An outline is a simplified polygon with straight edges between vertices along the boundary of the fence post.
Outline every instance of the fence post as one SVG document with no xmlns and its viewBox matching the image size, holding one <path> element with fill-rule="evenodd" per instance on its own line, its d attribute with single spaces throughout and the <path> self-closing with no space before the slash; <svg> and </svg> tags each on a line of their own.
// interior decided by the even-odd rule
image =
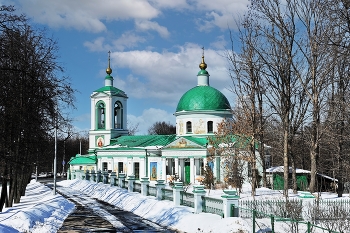
<svg viewBox="0 0 350 233">
<path fill-rule="evenodd" d="M 141 181 L 141 193 L 143 196 L 147 196 L 148 190 L 147 191 L 147 186 L 148 186 L 150 182 L 148 177 L 142 177 L 140 183 Z"/>
<path fill-rule="evenodd" d="M 96 183 L 99 183 L 101 180 L 101 170 L 98 170 L 97 173 Z"/>
<path fill-rule="evenodd" d="M 180 200 L 181 202 L 181 191 L 183 191 L 183 184 L 184 183 L 175 181 L 174 183 L 173 190 L 173 201 L 175 206 L 179 206 L 181 205 Z"/>
<path fill-rule="evenodd" d="M 271 224 L 272 232 L 270 233 L 274 233 L 274 217 L 275 216 L 271 215 Z"/>
<path fill-rule="evenodd" d="M 86 170 L 85 177 L 85 179 L 89 181 L 90 179 L 90 175 L 89 170 Z"/>
<path fill-rule="evenodd" d="M 308 220 L 307 225 L 307 232 L 310 233 L 311 233 L 311 224 Z"/>
<path fill-rule="evenodd" d="M 156 188 L 156 196 L 157 200 L 162 200 L 163 198 L 163 194 L 162 189 L 166 188 L 165 187 L 165 180 L 157 180 L 157 183 L 155 184 Z"/>
<path fill-rule="evenodd" d="M 129 175 L 128 178 L 128 192 L 133 192 L 134 190 L 135 175 Z"/>
<path fill-rule="evenodd" d="M 107 171 L 103 171 L 103 184 L 107 184 L 108 182 L 108 172 Z"/>
<path fill-rule="evenodd" d="M 119 186 L 120 188 L 124 188 L 125 174 L 123 173 L 119 173 L 118 178 Z"/>
<path fill-rule="evenodd" d="M 203 199 L 202 201 L 202 196 L 205 196 L 206 192 L 204 189 L 204 185 L 194 185 L 193 187 L 194 199 L 194 213 L 201 213 L 202 211 L 202 205 Z"/>
<path fill-rule="evenodd" d="M 115 185 L 116 181 L 115 183 L 116 179 L 116 173 L 115 172 L 111 172 L 110 179 L 110 186 L 115 186 Z"/>
<path fill-rule="evenodd" d="M 239 201 L 238 201 L 240 197 L 236 195 L 236 190 L 226 189 L 228 190 L 224 190 L 225 195 L 220 196 L 223 198 L 223 213 L 225 218 L 227 217 L 238 217 L 239 213 Z M 231 213 L 231 205 L 234 205 L 234 209 Z M 232 212 L 232 216 L 231 215 Z"/>
<path fill-rule="evenodd" d="M 94 170 L 91 170 L 91 174 L 90 181 L 91 181 L 95 182 L 96 180 L 96 174 Z"/>
<path fill-rule="evenodd" d="M 253 232 L 257 232 L 255 230 L 255 222 L 256 214 L 256 210 L 253 210 L 253 222 L 252 220 L 253 228 Z"/>
</svg>

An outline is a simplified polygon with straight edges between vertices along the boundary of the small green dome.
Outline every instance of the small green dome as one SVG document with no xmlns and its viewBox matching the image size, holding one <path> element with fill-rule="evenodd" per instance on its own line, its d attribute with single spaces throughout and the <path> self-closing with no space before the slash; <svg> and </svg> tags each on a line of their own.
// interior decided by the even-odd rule
<svg viewBox="0 0 350 233">
<path fill-rule="evenodd" d="M 108 73 L 105 77 L 105 79 L 106 79 L 110 80 L 114 78 L 110 75 Z"/>
<path fill-rule="evenodd" d="M 205 70 L 200 70 L 198 73 L 198 75 L 208 75 L 209 73 Z"/>
<path fill-rule="evenodd" d="M 185 93 L 181 98 L 177 106 L 176 112 L 183 111 L 191 111 L 212 110 L 219 110 L 230 109 L 230 105 L 227 99 L 221 92 L 214 88 L 209 86 L 196 86 Z"/>
</svg>

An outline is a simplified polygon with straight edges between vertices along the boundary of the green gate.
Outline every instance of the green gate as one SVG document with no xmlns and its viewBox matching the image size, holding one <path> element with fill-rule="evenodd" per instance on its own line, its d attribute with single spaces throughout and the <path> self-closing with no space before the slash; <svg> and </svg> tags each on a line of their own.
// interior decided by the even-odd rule
<svg viewBox="0 0 350 233">
<path fill-rule="evenodd" d="M 190 165 L 185 165 L 185 183 L 188 184 L 190 183 Z"/>
<path fill-rule="evenodd" d="M 276 190 L 283 190 L 284 188 L 284 181 L 283 177 L 278 174 L 273 174 L 273 189 Z"/>
<path fill-rule="evenodd" d="M 303 191 L 307 191 L 308 187 L 308 181 L 306 175 L 301 175 L 296 177 L 297 179 L 297 189 Z"/>
</svg>

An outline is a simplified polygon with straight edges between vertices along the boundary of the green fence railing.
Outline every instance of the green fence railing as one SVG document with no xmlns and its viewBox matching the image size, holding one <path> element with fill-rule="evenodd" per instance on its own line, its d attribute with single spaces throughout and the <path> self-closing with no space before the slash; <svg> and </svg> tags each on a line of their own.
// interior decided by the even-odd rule
<svg viewBox="0 0 350 233">
<path fill-rule="evenodd" d="M 180 205 L 182 205 L 194 208 L 194 195 L 193 193 L 183 192 L 185 191 L 180 191 Z"/>
<path fill-rule="evenodd" d="M 249 219 L 251 219 L 252 228 L 252 232 L 289 232 L 293 232 L 297 233 L 301 232 L 310 233 L 316 232 L 329 233 L 346 233 L 350 227 L 349 218 L 350 220 L 349 208 L 350 200 L 343 200 L 339 201 L 331 200 L 313 200 L 307 201 L 299 199 L 286 201 L 284 200 L 250 200 L 240 201 L 239 207 L 232 205 L 231 208 L 239 208 L 239 217 Z M 276 209 L 280 207 L 280 211 Z M 279 228 L 279 231 L 274 230 Z M 261 210 L 267 211 L 265 212 L 259 210 Z M 282 215 L 278 215 L 279 212 Z"/>
<path fill-rule="evenodd" d="M 223 216 L 223 201 L 222 199 L 218 199 L 204 196 L 202 196 L 202 211 L 206 213 L 210 213 L 220 215 L 218 216 Z"/>
<path fill-rule="evenodd" d="M 173 190 L 171 189 L 167 189 L 163 188 L 162 191 L 162 200 L 166 200 L 173 201 Z"/>
</svg>

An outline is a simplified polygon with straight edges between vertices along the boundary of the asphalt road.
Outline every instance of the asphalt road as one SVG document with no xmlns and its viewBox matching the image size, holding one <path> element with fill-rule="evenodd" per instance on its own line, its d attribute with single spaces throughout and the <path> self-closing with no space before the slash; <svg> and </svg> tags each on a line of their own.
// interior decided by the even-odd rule
<svg viewBox="0 0 350 233">
<path fill-rule="evenodd" d="M 150 233 L 163 232 L 167 233 L 178 232 L 166 228 L 141 217 L 130 212 L 122 210 L 109 204 L 90 197 L 78 191 L 70 189 L 64 187 L 56 186 L 56 191 L 76 205 L 76 210 L 65 219 L 63 226 L 59 229 L 58 233 L 108 232 L 145 232 Z M 44 183 L 52 189 L 53 184 L 53 179 L 44 179 L 37 181 Z"/>
</svg>

